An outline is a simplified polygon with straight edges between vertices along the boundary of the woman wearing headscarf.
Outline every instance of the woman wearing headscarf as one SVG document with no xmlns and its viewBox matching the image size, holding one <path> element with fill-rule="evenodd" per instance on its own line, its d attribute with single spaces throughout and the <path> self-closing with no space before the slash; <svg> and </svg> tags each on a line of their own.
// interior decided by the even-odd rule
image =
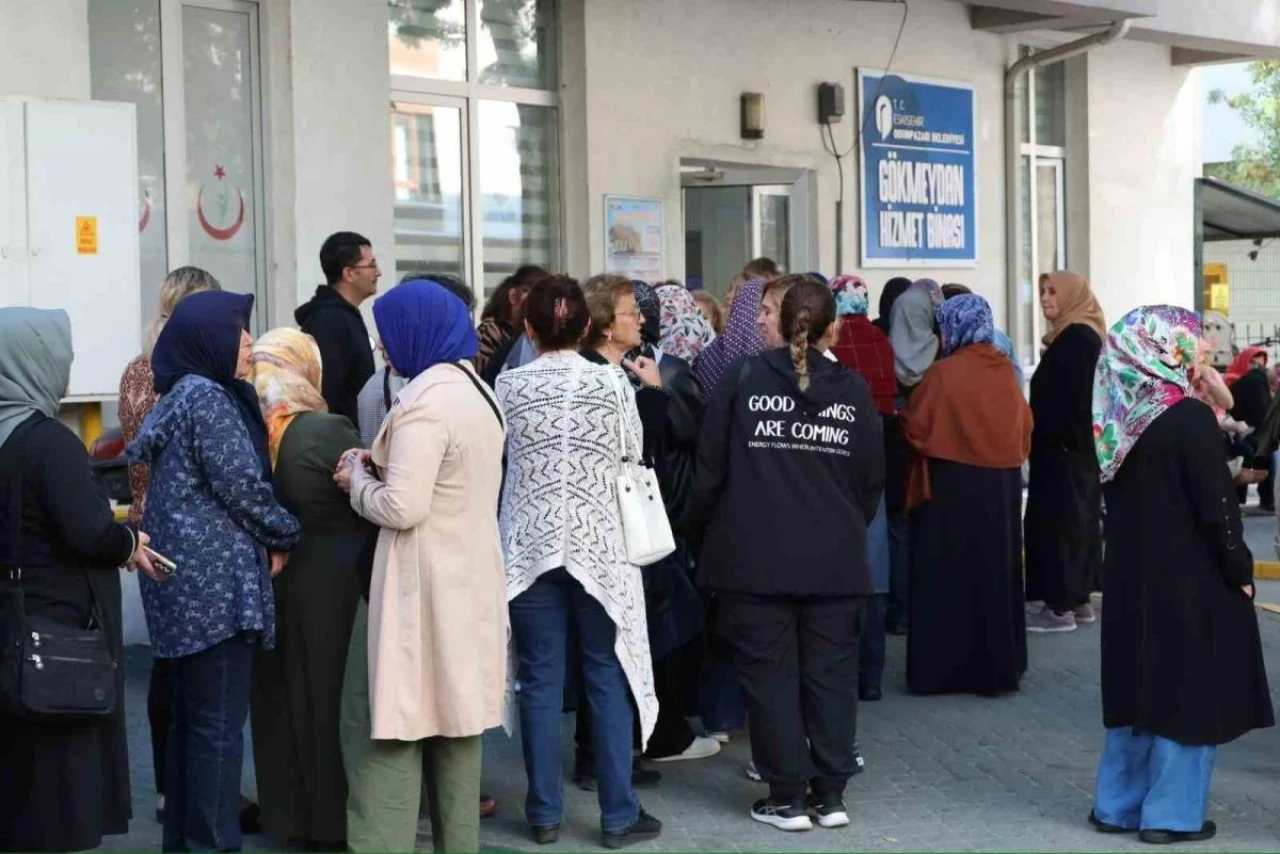
<svg viewBox="0 0 1280 854">
<path fill-rule="evenodd" d="M 361 444 L 354 426 L 344 417 L 330 413 L 321 392 L 321 354 L 313 338 L 297 330 L 284 328 L 268 332 L 253 347 L 253 379 L 265 417 L 277 500 L 300 521 L 303 536 L 291 554 L 288 570 L 274 579 L 277 633 L 275 649 L 259 651 L 255 662 L 251 711 L 256 776 L 264 831 L 276 840 L 305 844 L 312 850 L 346 850 L 346 784 L 339 744 L 338 717 L 347 652 L 361 586 L 355 567 L 373 527 L 354 513 L 346 495 L 332 480 L 341 453 Z"/>
<path fill-rule="evenodd" d="M 892 310 L 894 304 L 897 300 L 913 283 L 910 279 L 903 277 L 894 277 L 887 281 L 880 295 L 878 306 L 878 318 L 871 322 L 887 335 L 890 334 Z"/>
<path fill-rule="evenodd" d="M 125 444 L 133 442 L 139 434 L 144 420 L 158 400 L 151 367 L 151 354 L 159 334 L 180 300 L 193 293 L 206 290 L 221 290 L 219 282 L 205 270 L 189 265 L 171 271 L 160 286 L 158 313 L 146 331 L 142 353 L 127 365 L 120 382 L 118 415 Z M 169 727 L 169 694 L 167 661 L 153 657 L 147 700 L 158 816 L 162 822 L 164 803 L 165 748 Z M 129 465 L 128 476 L 132 500 L 129 507 L 129 522 L 140 525 L 143 517 L 149 473 L 144 465 Z M 249 821 L 252 828 L 257 826 L 256 816 Z M 257 813 L 256 805 L 249 805 L 252 812 Z M 242 828 L 247 823 L 242 813 Z"/>
<path fill-rule="evenodd" d="M 990 696 L 1016 690 L 1027 665 L 1024 605 L 1021 576 L 1021 467 L 1030 449 L 1032 419 L 1009 360 L 992 345 L 993 325 L 991 310 L 985 299 L 973 295 L 954 298 L 937 309 L 943 356 L 931 366 L 915 389 L 903 419 L 905 436 L 914 452 L 908 480 L 911 580 L 907 673 L 909 689 L 918 694 L 967 693 Z"/>
<path fill-rule="evenodd" d="M 1024 384 L 1025 380 L 1022 366 L 1012 342 L 1007 333 L 997 326 L 993 333 L 992 345 L 1009 359 L 1014 368 L 1020 387 Z M 945 301 L 960 296 L 974 293 L 969 287 L 956 283 L 951 283 L 941 287 Z"/>
<path fill-rule="evenodd" d="M 827 283 L 834 296 L 838 320 L 837 332 L 830 351 L 839 362 L 862 377 L 869 387 L 885 433 L 898 426 L 895 400 L 897 388 L 892 347 L 887 336 L 867 318 L 869 303 L 867 286 L 860 277 L 841 274 Z M 864 627 L 860 642 L 859 699 L 863 701 L 879 701 L 883 695 L 881 685 L 885 656 L 885 617 L 890 588 L 890 550 L 886 504 L 883 495 L 875 515 L 868 525 L 868 558 L 875 594 L 868 602 Z"/>
<path fill-rule="evenodd" d="M 511 425 L 506 449 L 508 466 L 499 515 L 505 557 L 514 650 L 518 662 L 519 710 L 528 787 L 524 813 L 537 844 L 555 844 L 564 815 L 560 751 L 561 714 L 571 635 L 578 637 L 574 666 L 581 667 L 591 714 L 595 778 L 604 847 L 616 848 L 661 835 L 661 823 L 643 810 L 632 785 L 632 726 L 638 716 L 643 748 L 654 729 L 658 715 L 640 569 L 629 563 L 615 491 L 620 460 L 644 441 L 637 396 L 620 364 L 590 362 L 579 350 L 594 314 L 613 318 L 597 327 L 588 347 L 607 344 L 625 352 L 638 342 L 638 314 L 628 282 L 597 281 L 594 313 L 576 280 L 556 275 L 534 285 L 526 303 L 526 327 L 540 354 L 534 362 L 499 376 L 496 392 Z M 658 380 L 651 364 L 640 369 L 648 384 Z M 544 416 L 549 410 L 562 414 L 552 420 Z"/>
<path fill-rule="evenodd" d="M 348 779 L 347 838 L 352 851 L 407 851 L 413 849 L 424 772 L 436 851 L 476 851 L 478 840 L 482 732 L 501 723 L 506 677 L 507 614 L 502 558 L 495 514 L 501 480 L 505 425 L 493 397 L 470 366 L 479 344 L 464 302 L 436 282 L 419 279 L 398 285 L 376 301 L 372 312 L 390 364 L 410 381 L 400 393 L 370 452 L 355 448 L 340 460 L 335 480 L 350 493 L 351 508 L 380 527 L 367 606 L 358 602 L 346 668 L 340 724 L 343 760 Z"/>
<path fill-rule="evenodd" d="M 1138 832 L 1143 842 L 1164 843 L 1207 840 L 1217 832 L 1214 822 L 1206 819 L 1216 748 L 1253 729 L 1274 724 L 1253 597 L 1253 559 L 1245 540 L 1229 473 L 1218 456 L 1204 451 L 1221 441 L 1213 411 L 1188 395 L 1197 378 L 1197 347 L 1202 325 L 1196 313 L 1169 305 L 1134 309 L 1110 330 L 1097 366 L 1093 402 L 1093 430 L 1107 507 L 1102 626 L 1102 691 L 1105 737 L 1090 820 L 1101 833 Z"/>
<path fill-rule="evenodd" d="M 711 320 L 705 316 L 694 295 L 677 282 L 666 282 L 654 289 L 660 304 L 659 328 L 660 336 L 659 346 L 664 354 L 676 356 L 693 366 L 705 348 L 717 338 Z"/>
<path fill-rule="evenodd" d="M 1246 451 L 1245 468 L 1267 472 L 1267 478 L 1258 485 L 1260 504 L 1266 512 L 1274 512 L 1273 475 L 1269 456 L 1257 453 L 1261 447 L 1264 451 L 1268 443 L 1259 443 L 1263 437 L 1258 430 L 1264 423 L 1271 403 L 1271 392 L 1267 372 L 1268 356 L 1267 349 L 1258 345 L 1246 348 L 1236 355 L 1228 369 L 1225 379 L 1235 404 L 1229 413 L 1234 420 L 1254 429 L 1254 434 L 1245 437 L 1241 443 Z M 1247 498 L 1248 486 L 1238 487 L 1238 500 L 1242 505 Z"/>
<path fill-rule="evenodd" d="M 1078 622 L 1096 622 L 1089 595 L 1099 588 L 1102 557 L 1101 528 L 1101 492 L 1093 443 L 1091 412 L 1094 374 L 1106 327 L 1102 309 L 1083 276 L 1064 270 L 1042 276 L 1039 283 L 1041 308 L 1050 327 L 1042 339 L 1045 348 L 1030 384 L 1030 404 L 1034 418 L 1026 511 L 1024 521 L 1026 600 L 1044 605 L 1027 616 L 1027 630 L 1043 634 L 1075 631 Z"/>
<path fill-rule="evenodd" d="M 247 333 L 253 296 L 208 290 L 181 299 L 158 338 L 151 359 L 156 391 L 162 396 L 128 451 L 130 462 L 146 464 L 152 472 L 143 526 L 153 535 L 156 550 L 176 563 L 178 571 L 162 583 L 143 578 L 141 592 L 154 656 L 171 660 L 171 717 L 167 755 L 164 850 L 239 849 L 238 798 L 253 657 L 257 646 L 271 648 L 275 640 L 275 605 L 270 579 L 281 571 L 300 533 L 298 521 L 277 502 L 272 490 L 268 435 L 255 388 L 244 379 L 250 374 L 252 338 Z"/>
<path fill-rule="evenodd" d="M 94 481 L 83 442 L 57 419 L 59 403 L 68 388 L 73 354 L 70 321 L 65 311 L 0 307 L 0 571 L 0 591 L 5 599 L 22 594 L 28 620 L 84 629 L 98 615 L 113 659 L 123 665 L 122 609 L 119 567 L 127 563 L 155 573 L 142 549 L 148 540 L 134 525 L 115 524 L 108 500 Z M 131 815 L 129 769 L 124 712 L 124 673 L 122 665 L 116 671 L 117 704 L 108 716 L 74 721 L 0 715 L 0 851 L 77 851 L 99 847 L 104 835 L 127 834 Z"/>
<path fill-rule="evenodd" d="M 941 291 L 935 281 L 924 279 L 899 290 L 899 295 L 890 301 L 890 324 L 887 331 L 893 349 L 897 394 L 894 401 L 895 411 L 902 412 L 906 408 L 909 397 L 937 356 L 939 348 L 935 311 L 943 302 Z M 906 515 L 906 493 L 907 473 L 911 452 L 902 432 L 900 419 L 886 424 L 885 439 L 886 478 L 885 497 L 890 543 L 890 591 L 886 609 L 886 632 L 896 635 L 907 635 L 910 606 L 910 538 Z M 886 295 L 892 285 L 906 281 L 894 279 L 886 287 Z M 882 320 L 886 300 L 882 295 Z"/>
<path fill-rule="evenodd" d="M 757 325 L 758 316 L 764 288 L 767 283 L 765 278 L 753 278 L 742 284 L 736 291 L 725 326 L 724 333 L 706 346 L 696 364 L 695 369 L 707 395 L 711 395 L 733 363 L 743 357 L 760 353 L 766 348 Z"/>
</svg>

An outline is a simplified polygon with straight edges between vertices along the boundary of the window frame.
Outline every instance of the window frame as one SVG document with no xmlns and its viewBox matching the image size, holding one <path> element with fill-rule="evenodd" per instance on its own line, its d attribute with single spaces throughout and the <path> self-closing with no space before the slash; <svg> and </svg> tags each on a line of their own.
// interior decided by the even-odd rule
<svg viewBox="0 0 1280 854">
<path fill-rule="evenodd" d="M 551 200 L 555 213 L 551 225 L 556 233 L 551 245 L 550 267 L 561 268 L 565 257 L 564 184 L 563 177 L 564 113 L 559 83 L 563 61 L 563 36 L 560 24 L 564 3 L 560 0 L 554 2 L 548 47 L 555 55 L 555 79 L 547 89 L 480 84 L 479 54 L 480 36 L 479 0 L 463 0 L 465 16 L 466 80 L 460 81 L 390 74 L 391 109 L 394 113 L 396 103 L 412 103 L 446 107 L 461 106 L 463 121 L 463 252 L 465 279 L 472 287 L 477 299 L 476 315 L 477 321 L 489 294 L 485 292 L 483 211 L 479 178 L 480 148 L 479 105 L 481 101 L 496 101 L 554 109 L 555 149 L 548 152 L 561 176 L 557 188 L 560 198 Z M 193 2 L 218 2 L 222 0 L 189 0 Z"/>
</svg>

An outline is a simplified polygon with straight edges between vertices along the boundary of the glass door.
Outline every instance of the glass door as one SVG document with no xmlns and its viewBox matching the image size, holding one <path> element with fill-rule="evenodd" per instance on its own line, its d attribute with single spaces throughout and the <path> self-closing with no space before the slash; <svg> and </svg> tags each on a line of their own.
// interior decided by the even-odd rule
<svg viewBox="0 0 1280 854">
<path fill-rule="evenodd" d="M 751 222 L 752 234 L 752 257 L 769 257 L 776 262 L 780 271 L 790 272 L 791 224 L 791 185 L 754 185 L 752 189 Z"/>
</svg>

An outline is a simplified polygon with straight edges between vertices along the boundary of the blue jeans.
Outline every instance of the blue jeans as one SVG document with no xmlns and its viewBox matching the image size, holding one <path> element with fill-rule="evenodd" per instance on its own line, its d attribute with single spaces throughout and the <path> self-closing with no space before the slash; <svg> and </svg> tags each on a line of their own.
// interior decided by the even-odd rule
<svg viewBox="0 0 1280 854">
<path fill-rule="evenodd" d="M 584 693 L 593 717 L 593 743 L 602 829 L 606 831 L 622 830 L 637 822 L 640 804 L 631 786 L 633 712 L 630 704 L 628 683 L 615 652 L 616 628 L 601 604 L 562 568 L 542 574 L 530 588 L 510 602 L 510 614 L 517 654 L 522 744 L 528 782 L 526 817 L 531 826 L 544 827 L 559 824 L 563 816 L 563 799 L 560 724 L 563 705 L 567 639 L 572 624 L 580 640 Z"/>
<path fill-rule="evenodd" d="M 256 643 L 250 636 L 239 635 L 193 655 L 173 659 L 169 667 L 170 691 L 170 725 L 167 746 L 165 791 L 166 795 L 162 849 L 166 852 L 215 851 L 241 851 L 242 840 L 239 822 L 239 797 L 243 757 L 243 733 L 248 713 L 252 664 Z"/>
<path fill-rule="evenodd" d="M 1135 735 L 1130 727 L 1108 728 L 1097 775 L 1094 813 L 1100 821 L 1131 830 L 1201 831 L 1208 810 L 1210 784 L 1216 756 L 1216 747 L 1183 745 L 1155 735 Z"/>
</svg>

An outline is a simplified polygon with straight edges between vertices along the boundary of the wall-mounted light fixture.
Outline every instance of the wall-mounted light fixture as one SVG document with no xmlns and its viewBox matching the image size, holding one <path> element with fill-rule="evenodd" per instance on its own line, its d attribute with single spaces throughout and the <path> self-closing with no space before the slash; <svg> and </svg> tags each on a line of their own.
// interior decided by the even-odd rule
<svg viewBox="0 0 1280 854">
<path fill-rule="evenodd" d="M 764 115 L 764 96 L 759 93 L 746 92 L 741 95 L 740 112 L 741 125 L 740 132 L 741 138 L 751 140 L 758 140 L 764 137 L 765 120 Z"/>
</svg>

